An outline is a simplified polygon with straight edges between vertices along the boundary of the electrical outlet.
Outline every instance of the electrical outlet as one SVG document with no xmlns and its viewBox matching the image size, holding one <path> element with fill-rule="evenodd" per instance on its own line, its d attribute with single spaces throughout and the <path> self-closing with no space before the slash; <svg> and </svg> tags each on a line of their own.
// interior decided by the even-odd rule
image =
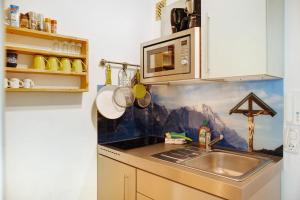
<svg viewBox="0 0 300 200">
<path fill-rule="evenodd" d="M 285 135 L 284 150 L 287 152 L 294 153 L 298 154 L 299 150 L 299 132 L 298 128 L 293 126 L 290 126 L 286 128 Z"/>
</svg>

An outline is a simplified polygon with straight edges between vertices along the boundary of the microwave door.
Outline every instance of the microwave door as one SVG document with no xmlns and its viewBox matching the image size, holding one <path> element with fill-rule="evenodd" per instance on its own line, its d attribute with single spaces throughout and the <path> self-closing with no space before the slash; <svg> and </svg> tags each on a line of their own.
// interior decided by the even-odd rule
<svg viewBox="0 0 300 200">
<path fill-rule="evenodd" d="M 183 73 L 187 73 L 191 70 L 188 65 L 181 65 L 182 56 L 183 58 L 182 53 L 186 53 L 189 54 L 189 50 L 187 50 L 190 42 L 186 39 L 184 44 L 181 40 L 183 39 L 177 39 L 172 41 L 166 42 L 148 47 L 144 49 L 144 78 L 178 74 Z M 182 48 L 182 43 L 184 47 L 185 46 L 187 48 Z"/>
</svg>

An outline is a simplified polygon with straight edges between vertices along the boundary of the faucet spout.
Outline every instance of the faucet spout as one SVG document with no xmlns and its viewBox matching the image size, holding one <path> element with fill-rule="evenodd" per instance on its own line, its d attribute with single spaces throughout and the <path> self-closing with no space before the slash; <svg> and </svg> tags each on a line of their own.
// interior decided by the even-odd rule
<svg viewBox="0 0 300 200">
<path fill-rule="evenodd" d="M 210 151 L 212 146 L 219 142 L 220 141 L 224 139 L 224 137 L 221 133 L 220 135 L 210 142 L 207 146 L 206 151 Z"/>
</svg>

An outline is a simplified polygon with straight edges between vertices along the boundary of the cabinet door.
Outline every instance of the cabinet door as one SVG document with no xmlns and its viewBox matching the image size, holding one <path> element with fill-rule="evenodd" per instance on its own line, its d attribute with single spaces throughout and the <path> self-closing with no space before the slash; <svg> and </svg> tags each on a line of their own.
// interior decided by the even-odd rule
<svg viewBox="0 0 300 200">
<path fill-rule="evenodd" d="M 267 17 L 266 8 L 267 10 L 266 0 L 202 0 L 202 41 L 201 45 L 202 51 L 202 78 L 207 79 L 211 79 L 238 76 L 266 74 L 267 50 L 267 43 L 266 39 L 267 33 L 266 29 Z"/>
<path fill-rule="evenodd" d="M 98 154 L 98 200 L 136 200 L 136 169 L 134 168 Z"/>
</svg>

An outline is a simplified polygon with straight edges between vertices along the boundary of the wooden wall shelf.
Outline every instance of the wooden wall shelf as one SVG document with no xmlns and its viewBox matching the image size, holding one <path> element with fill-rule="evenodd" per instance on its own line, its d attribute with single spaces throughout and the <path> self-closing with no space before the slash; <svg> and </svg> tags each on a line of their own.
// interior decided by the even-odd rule
<svg viewBox="0 0 300 200">
<path fill-rule="evenodd" d="M 8 92 L 64 92 L 68 93 L 83 92 L 87 92 L 88 90 L 88 44 L 88 40 L 81 38 L 50 33 L 30 29 L 6 26 L 6 33 L 9 34 L 19 35 L 35 39 L 36 38 L 41 39 L 50 40 L 54 42 L 55 40 L 62 41 L 80 43 L 82 47 L 80 55 L 76 55 L 64 53 L 45 50 L 41 46 L 41 49 L 26 47 L 15 45 L 6 45 L 4 49 L 15 52 L 18 54 L 33 55 L 53 56 L 60 58 L 81 59 L 86 66 L 86 72 L 79 73 L 71 72 L 70 73 L 59 71 L 37 70 L 30 68 L 26 69 L 22 68 L 13 68 L 5 67 L 5 73 L 32 74 L 46 75 L 57 76 L 72 76 L 80 78 L 80 85 L 78 89 L 70 88 L 57 88 L 53 87 L 45 88 L 37 88 L 26 89 L 22 88 L 14 89 L 9 88 L 5 90 Z"/>
<path fill-rule="evenodd" d="M 89 41 L 86 39 L 69 36 L 57 34 L 49 33 L 41 31 L 33 30 L 25 28 L 21 28 L 9 26 L 6 26 L 6 33 L 19 35 L 31 37 L 36 38 L 51 40 L 57 40 L 71 42 L 71 41 L 76 42 L 82 43 L 86 43 Z"/>
<path fill-rule="evenodd" d="M 63 58 L 74 58 L 85 59 L 86 57 L 86 55 L 76 55 L 63 53 L 50 51 L 37 49 L 32 48 L 28 48 L 12 46 L 5 46 L 5 49 L 8 50 L 13 51 L 19 54 L 33 55 L 37 55 L 52 56 Z"/>
<path fill-rule="evenodd" d="M 79 93 L 86 92 L 89 90 L 85 89 L 68 88 L 32 88 L 28 89 L 24 88 L 8 88 L 4 90 L 7 92 L 55 92 L 72 93 Z"/>
<path fill-rule="evenodd" d="M 21 73 L 36 74 L 53 75 L 73 76 L 85 76 L 88 74 L 85 72 L 80 73 L 74 72 L 70 72 L 56 71 L 42 70 L 38 70 L 30 68 L 19 68 L 5 67 L 5 69 L 3 69 L 7 72 L 14 73 Z"/>
</svg>

